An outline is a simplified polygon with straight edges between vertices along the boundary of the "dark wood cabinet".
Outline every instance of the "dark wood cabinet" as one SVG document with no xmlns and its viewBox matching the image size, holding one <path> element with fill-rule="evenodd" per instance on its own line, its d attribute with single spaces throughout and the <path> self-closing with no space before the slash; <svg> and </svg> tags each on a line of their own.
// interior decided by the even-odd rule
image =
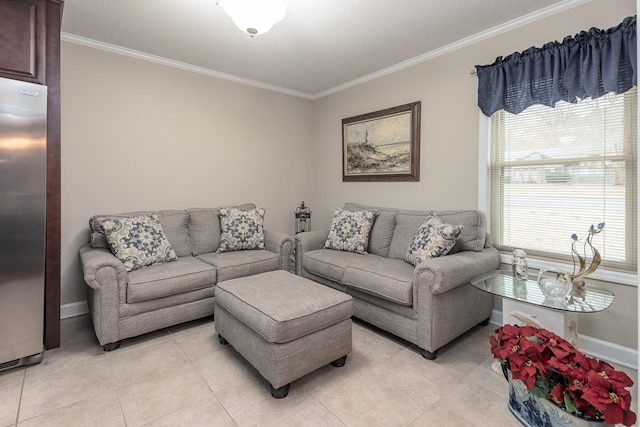
<svg viewBox="0 0 640 427">
<path fill-rule="evenodd" d="M 0 76 L 45 84 L 46 38 L 46 4 L 38 0 L 24 1 L 5 0 L 0 2 L 0 16 L 2 20 L 0 27 Z"/>
<path fill-rule="evenodd" d="M 63 0 L 0 0 L 0 77 L 4 77 L 47 85 L 47 169 L 46 232 L 45 291 L 45 306 L 44 345 L 48 349 L 60 346 L 60 303 L 61 299 L 60 278 L 60 225 L 61 221 L 60 186 L 60 137 L 60 37 Z"/>
</svg>

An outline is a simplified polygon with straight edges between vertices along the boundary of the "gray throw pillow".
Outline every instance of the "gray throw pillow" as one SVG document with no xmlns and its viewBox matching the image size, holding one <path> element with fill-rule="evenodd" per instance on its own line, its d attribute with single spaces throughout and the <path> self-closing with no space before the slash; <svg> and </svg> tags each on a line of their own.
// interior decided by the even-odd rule
<svg viewBox="0 0 640 427">
<path fill-rule="evenodd" d="M 405 256 L 405 260 L 414 266 L 428 259 L 439 257 L 447 254 L 453 247 L 461 234 L 463 227 L 462 225 L 453 225 L 444 223 L 440 218 L 434 215 L 430 215 L 418 229 L 409 246 Z"/>
<path fill-rule="evenodd" d="M 347 211 L 338 208 L 335 211 L 333 220 L 328 237 L 325 242 L 324 248 L 330 249 L 353 252 L 366 255 L 371 228 L 375 217 L 375 211 Z"/>
<path fill-rule="evenodd" d="M 96 219 L 104 231 L 110 249 L 114 256 L 124 263 L 126 270 L 130 271 L 165 262 L 177 261 L 178 258 L 169 243 L 163 231 L 157 215 L 153 213 L 145 216 L 127 217 L 100 217 Z"/>
<path fill-rule="evenodd" d="M 263 221 L 264 223 L 265 208 L 260 208 L 245 210 L 230 208 L 220 208 L 220 218 L 221 230 L 220 245 L 216 253 L 242 250 L 261 249 L 265 249 Z"/>
</svg>

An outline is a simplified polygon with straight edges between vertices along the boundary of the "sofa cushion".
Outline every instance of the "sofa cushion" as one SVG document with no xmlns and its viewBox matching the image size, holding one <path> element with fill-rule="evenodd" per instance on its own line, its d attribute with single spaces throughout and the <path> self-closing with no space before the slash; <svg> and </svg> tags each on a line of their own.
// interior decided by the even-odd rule
<svg viewBox="0 0 640 427">
<path fill-rule="evenodd" d="M 324 248 L 343 251 L 354 252 L 366 255 L 369 241 L 369 236 L 375 215 L 375 211 L 347 211 L 337 208 L 335 212 L 328 236 L 325 243 Z"/>
<path fill-rule="evenodd" d="M 135 303 L 160 298 L 214 286 L 216 282 L 216 268 L 190 256 L 181 258 L 174 262 L 166 264 L 159 264 L 143 269 L 133 271 L 128 274 L 127 294 L 126 298 L 128 303 Z"/>
<path fill-rule="evenodd" d="M 219 253 L 215 252 L 198 256 L 198 259 L 216 267 L 218 282 L 279 269 L 279 258 L 277 254 L 266 250 L 247 250 L 243 251 L 238 251 Z"/>
<path fill-rule="evenodd" d="M 419 228 L 408 248 L 405 256 L 405 260 L 414 266 L 428 259 L 439 257 L 447 254 L 453 247 L 456 243 L 464 226 L 458 225 L 445 224 L 440 218 L 431 214 Z"/>
<path fill-rule="evenodd" d="M 455 245 L 449 253 L 453 254 L 457 252 L 468 250 L 479 252 L 484 249 L 487 235 L 486 216 L 484 212 L 475 210 L 464 211 L 451 210 L 435 211 L 433 213 L 449 224 L 461 224 L 464 228 Z"/>
<path fill-rule="evenodd" d="M 367 255 L 345 267 L 342 282 L 345 286 L 355 288 L 361 291 L 395 303 L 407 306 L 411 306 L 413 302 L 413 275 L 414 267 L 401 260 L 380 257 L 373 255 Z"/>
<path fill-rule="evenodd" d="M 352 316 L 352 298 L 346 294 L 284 271 L 278 271 L 254 276 L 247 278 L 242 278 L 220 283 L 216 292 L 216 304 L 225 309 L 268 341 L 276 343 L 284 343 L 326 328 Z"/>
<path fill-rule="evenodd" d="M 404 259 L 408 247 L 418 229 L 430 214 L 434 214 L 441 218 L 444 222 L 451 224 L 459 224 L 464 227 L 460 236 L 456 244 L 449 253 L 454 253 L 467 250 L 478 251 L 483 251 L 486 235 L 486 218 L 483 212 L 472 210 L 467 211 L 459 210 L 452 210 L 448 211 L 399 211 L 396 215 L 396 225 L 389 252 L 389 258 Z"/>
<path fill-rule="evenodd" d="M 154 213 L 158 216 L 161 225 L 167 239 L 178 257 L 189 256 L 192 252 L 191 241 L 189 236 L 188 223 L 188 215 L 186 211 L 182 210 L 164 210 L 154 212 L 146 211 L 109 215 L 97 215 L 90 218 L 89 223 L 91 231 L 90 240 L 91 247 L 109 249 L 109 245 L 106 239 L 103 228 L 96 219 L 107 216 L 128 218 L 138 216 L 142 216 Z"/>
<path fill-rule="evenodd" d="M 341 283 L 345 267 L 354 263 L 356 259 L 365 257 L 362 255 L 354 253 L 327 249 L 320 249 L 304 253 L 303 263 L 303 268 L 308 272 L 321 277 Z"/>
<path fill-rule="evenodd" d="M 342 209 L 350 211 L 361 211 L 363 210 L 376 211 L 374 222 L 370 234 L 369 239 L 368 252 L 380 256 L 387 257 L 395 226 L 395 216 L 399 209 L 386 208 L 366 206 L 351 202 L 347 202 Z"/>
<path fill-rule="evenodd" d="M 233 208 L 220 208 L 220 226 L 221 230 L 220 245 L 217 251 L 218 253 L 243 250 L 261 249 L 265 249 L 264 230 L 264 222 L 265 208 L 259 208 L 248 210 L 244 210 Z"/>
<path fill-rule="evenodd" d="M 101 217 L 94 221 L 102 227 L 112 254 L 123 263 L 127 271 L 130 271 L 161 263 L 174 261 L 178 259 L 163 231 L 156 213 L 128 218 L 124 217 Z"/>
<path fill-rule="evenodd" d="M 163 229 L 168 240 L 178 257 L 183 257 L 190 256 L 192 252 L 191 240 L 189 236 L 188 221 L 188 214 L 183 210 L 166 210 L 158 212 L 158 216 Z"/>
<path fill-rule="evenodd" d="M 220 238 L 221 232 L 219 214 L 219 208 L 194 208 L 186 210 L 189 217 L 189 234 L 191 241 L 193 257 L 195 256 L 216 251 L 220 244 Z M 236 206 L 228 206 L 244 210 L 253 209 L 257 206 L 253 204 L 245 204 Z"/>
<path fill-rule="evenodd" d="M 404 260 L 406 253 L 408 247 L 420 226 L 426 219 L 429 216 L 430 212 L 426 211 L 401 211 L 396 214 L 396 224 L 393 237 L 391 242 L 388 256 L 391 258 Z"/>
</svg>

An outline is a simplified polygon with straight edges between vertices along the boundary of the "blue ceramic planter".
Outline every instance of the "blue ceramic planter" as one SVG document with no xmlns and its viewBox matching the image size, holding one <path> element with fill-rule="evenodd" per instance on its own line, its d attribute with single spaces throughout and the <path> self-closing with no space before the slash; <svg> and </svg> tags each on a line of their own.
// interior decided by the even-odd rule
<svg viewBox="0 0 640 427">
<path fill-rule="evenodd" d="M 608 425 L 601 421 L 592 421 L 577 417 L 566 412 L 547 399 L 537 397 L 529 392 L 523 382 L 519 380 L 513 380 L 510 372 L 503 367 L 505 374 L 509 383 L 509 409 L 513 414 L 524 426 L 533 427 L 603 427 Z"/>
</svg>

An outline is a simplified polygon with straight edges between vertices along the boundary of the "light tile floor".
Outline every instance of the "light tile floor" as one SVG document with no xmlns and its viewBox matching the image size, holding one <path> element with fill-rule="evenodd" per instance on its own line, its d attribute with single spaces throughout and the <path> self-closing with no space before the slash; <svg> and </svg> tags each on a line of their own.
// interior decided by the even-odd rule
<svg viewBox="0 0 640 427">
<path fill-rule="evenodd" d="M 279 401 L 271 397 L 265 380 L 229 346 L 219 344 L 212 319 L 204 319 L 165 329 L 123 342 L 119 350 L 105 354 L 96 341 L 88 315 L 62 320 L 61 347 L 46 352 L 42 364 L 0 373 L 0 426 L 253 426 L 516 426 L 520 425 L 506 407 L 508 387 L 503 377 L 492 372 L 488 338 L 495 326 L 478 327 L 441 349 L 436 361 L 423 360 L 415 346 L 363 323 L 353 322 L 353 350 L 343 368 L 327 366 L 293 383 L 288 397 Z M 632 389 L 634 410 L 637 410 L 637 386 Z M 636 381 L 637 371 L 625 369 Z"/>
</svg>

